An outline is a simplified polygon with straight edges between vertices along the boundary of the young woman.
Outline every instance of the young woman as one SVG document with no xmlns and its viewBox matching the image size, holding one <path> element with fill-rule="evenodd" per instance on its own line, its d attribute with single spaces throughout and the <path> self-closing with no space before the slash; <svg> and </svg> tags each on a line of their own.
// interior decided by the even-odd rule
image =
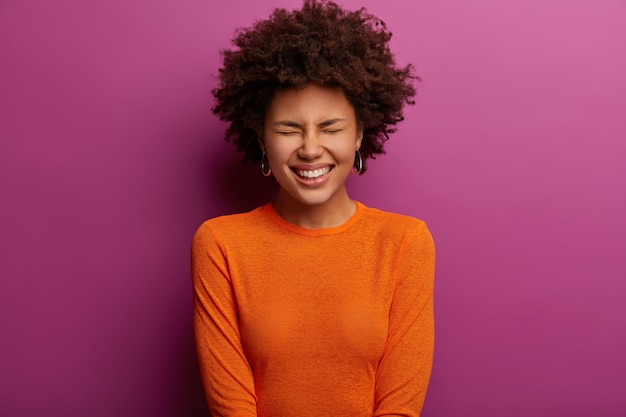
<svg viewBox="0 0 626 417">
<path fill-rule="evenodd" d="M 274 177 L 280 188 L 273 201 L 250 212 L 209 219 L 197 230 L 192 247 L 196 346 L 208 404 L 213 417 L 292 416 L 420 416 L 432 366 L 434 246 L 429 231 L 422 220 L 369 208 L 350 198 L 344 184 L 351 173 L 363 174 L 368 159 L 383 152 L 383 144 L 402 117 L 403 104 L 411 103 L 414 93 L 412 67 L 398 68 L 387 45 L 391 35 L 382 22 L 362 9 L 351 13 L 333 3 L 307 0 L 299 11 L 277 10 L 268 18 L 239 33 L 234 42 L 235 48 L 225 52 L 216 95 L 215 113 L 230 124 L 226 135 L 244 154 L 245 161 L 259 163 L 263 175 Z"/>
</svg>

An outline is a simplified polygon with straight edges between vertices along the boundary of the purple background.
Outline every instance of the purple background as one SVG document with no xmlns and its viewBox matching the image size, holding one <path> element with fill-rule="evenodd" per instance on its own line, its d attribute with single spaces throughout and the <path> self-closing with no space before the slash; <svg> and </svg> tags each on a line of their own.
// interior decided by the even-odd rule
<svg viewBox="0 0 626 417">
<path fill-rule="evenodd" d="M 219 63 L 218 49 L 227 47 L 236 27 L 246 26 L 269 13 L 271 3 L 243 0 L 221 2 L 164 0 L 160 1 L 5 0 L 0 3 L 0 331 L 0 415 L 4 417 L 43 416 L 206 416 L 193 348 L 189 252 L 190 237 L 203 218 L 249 209 L 270 199 L 273 187 L 256 168 L 240 169 L 234 148 L 222 140 L 225 126 L 210 114 L 210 92 Z M 475 0 L 384 1 L 347 0 L 342 3 L 351 8 L 364 5 L 387 22 L 394 33 L 393 46 L 400 63 L 413 62 L 423 79 L 417 105 L 407 110 L 407 120 L 388 144 L 388 155 L 373 162 L 367 175 L 350 179 L 352 196 L 371 206 L 425 218 L 438 246 L 436 360 L 423 417 L 626 416 L 626 80 L 626 2 L 615 0 Z M 300 1 L 282 0 L 271 5 L 296 6 Z"/>
</svg>

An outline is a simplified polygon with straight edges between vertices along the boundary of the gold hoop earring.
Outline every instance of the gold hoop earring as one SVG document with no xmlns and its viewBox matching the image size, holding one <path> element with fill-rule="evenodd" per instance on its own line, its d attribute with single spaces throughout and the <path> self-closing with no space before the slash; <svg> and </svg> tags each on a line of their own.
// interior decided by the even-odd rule
<svg viewBox="0 0 626 417">
<path fill-rule="evenodd" d="M 363 160 L 359 150 L 356 150 L 355 155 L 355 159 L 351 172 L 356 175 L 360 174 L 363 170 Z"/>
<path fill-rule="evenodd" d="M 269 161 L 265 152 L 264 150 L 262 155 L 261 162 L 261 171 L 263 175 L 263 176 L 267 177 L 271 175 L 271 168 L 269 165 Z"/>
</svg>

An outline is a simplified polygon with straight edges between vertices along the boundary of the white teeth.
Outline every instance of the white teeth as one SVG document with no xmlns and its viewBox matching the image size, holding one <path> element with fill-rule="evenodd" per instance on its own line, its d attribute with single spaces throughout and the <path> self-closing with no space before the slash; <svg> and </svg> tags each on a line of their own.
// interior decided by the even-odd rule
<svg viewBox="0 0 626 417">
<path fill-rule="evenodd" d="M 312 178 L 316 178 L 329 173 L 331 169 L 331 167 L 324 167 L 326 168 L 322 168 L 314 170 L 309 171 L 305 170 L 297 170 L 296 173 L 301 177 L 312 179 Z"/>
</svg>

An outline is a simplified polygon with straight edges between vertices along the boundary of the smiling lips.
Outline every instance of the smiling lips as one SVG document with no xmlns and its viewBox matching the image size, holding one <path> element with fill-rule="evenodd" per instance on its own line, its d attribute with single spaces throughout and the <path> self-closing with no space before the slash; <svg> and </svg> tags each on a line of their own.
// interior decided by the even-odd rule
<svg viewBox="0 0 626 417">
<path fill-rule="evenodd" d="M 304 179 L 315 179 L 328 174 L 331 170 L 332 169 L 331 165 L 326 167 L 312 170 L 295 170 L 294 168 L 294 172 L 300 177 Z"/>
</svg>

